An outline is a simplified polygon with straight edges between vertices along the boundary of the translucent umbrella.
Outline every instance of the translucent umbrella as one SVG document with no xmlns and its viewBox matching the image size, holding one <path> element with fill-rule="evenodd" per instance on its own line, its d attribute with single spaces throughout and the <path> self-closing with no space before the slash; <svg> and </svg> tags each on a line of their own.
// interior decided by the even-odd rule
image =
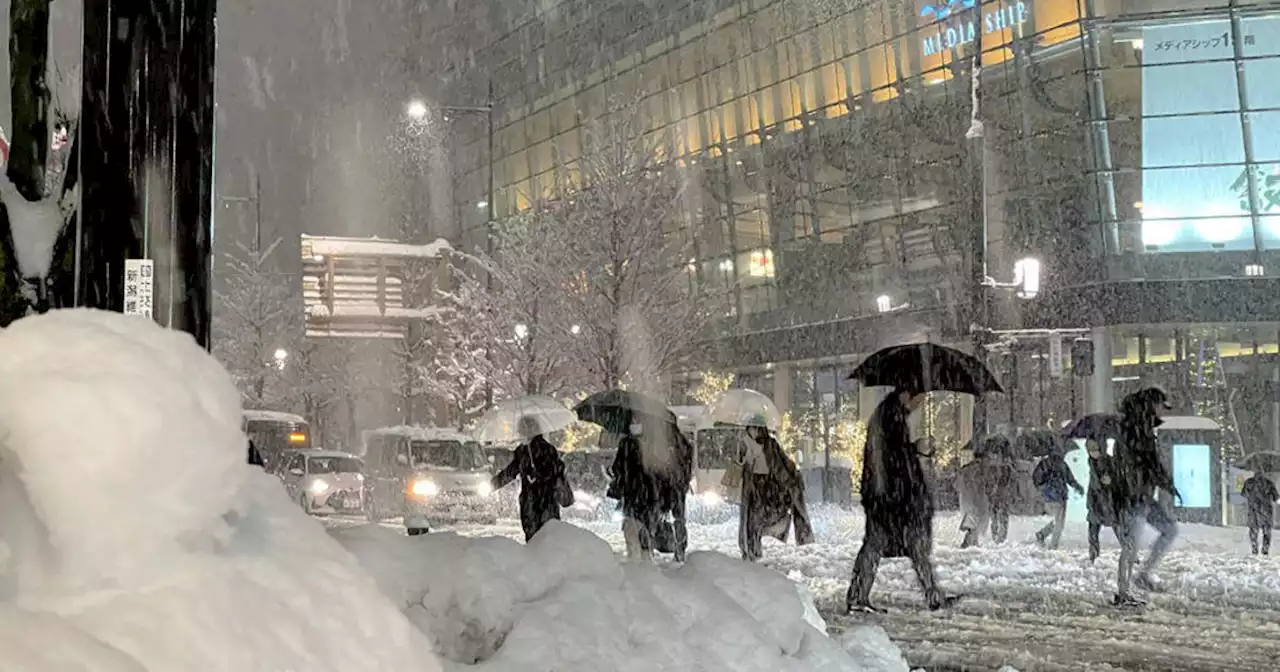
<svg viewBox="0 0 1280 672">
<path fill-rule="evenodd" d="M 770 398 L 759 392 L 748 389 L 730 389 L 721 394 L 708 408 L 707 414 L 713 423 L 721 425 L 745 426 L 763 426 L 773 432 L 779 431 L 782 423 L 782 415 Z"/>
<path fill-rule="evenodd" d="M 564 405 L 552 398 L 540 395 L 532 395 L 520 398 L 507 400 L 498 403 L 482 416 L 472 434 L 475 439 L 483 443 L 507 443 L 525 440 L 532 437 L 521 434 L 522 420 L 526 426 L 531 423 L 538 428 L 538 434 L 547 434 L 567 428 L 578 420 L 575 414 Z"/>
</svg>

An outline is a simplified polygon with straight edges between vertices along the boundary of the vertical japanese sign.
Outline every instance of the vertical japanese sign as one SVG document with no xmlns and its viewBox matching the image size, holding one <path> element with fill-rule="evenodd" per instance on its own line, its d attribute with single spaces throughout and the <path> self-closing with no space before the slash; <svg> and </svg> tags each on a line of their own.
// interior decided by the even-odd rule
<svg viewBox="0 0 1280 672">
<path fill-rule="evenodd" d="M 1048 348 L 1049 370 L 1050 376 L 1054 378 L 1061 378 L 1064 371 L 1062 335 L 1057 332 L 1050 334 Z"/>
<path fill-rule="evenodd" d="M 127 259 L 125 263 L 124 286 L 124 299 L 123 314 L 132 315 L 144 316 L 149 318 L 153 317 L 154 261 L 149 259 Z"/>
</svg>

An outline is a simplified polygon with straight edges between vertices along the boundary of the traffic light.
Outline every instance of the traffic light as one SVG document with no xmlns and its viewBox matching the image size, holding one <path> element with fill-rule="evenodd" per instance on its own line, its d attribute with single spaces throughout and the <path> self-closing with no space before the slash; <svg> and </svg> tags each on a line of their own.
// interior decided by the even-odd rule
<svg viewBox="0 0 1280 672">
<path fill-rule="evenodd" d="M 1082 377 L 1090 376 L 1094 374 L 1094 345 L 1091 339 L 1078 339 L 1073 342 L 1071 352 L 1072 369 L 1075 376 Z"/>
</svg>

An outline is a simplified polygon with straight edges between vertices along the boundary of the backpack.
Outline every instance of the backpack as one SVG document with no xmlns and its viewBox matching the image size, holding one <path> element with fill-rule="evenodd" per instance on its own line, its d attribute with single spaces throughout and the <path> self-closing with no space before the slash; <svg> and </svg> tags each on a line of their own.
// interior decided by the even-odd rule
<svg viewBox="0 0 1280 672">
<path fill-rule="evenodd" d="M 1033 471 L 1032 477 L 1034 485 L 1038 488 L 1043 488 L 1048 484 L 1050 477 L 1050 470 L 1048 464 L 1048 458 L 1040 462 Z"/>
</svg>

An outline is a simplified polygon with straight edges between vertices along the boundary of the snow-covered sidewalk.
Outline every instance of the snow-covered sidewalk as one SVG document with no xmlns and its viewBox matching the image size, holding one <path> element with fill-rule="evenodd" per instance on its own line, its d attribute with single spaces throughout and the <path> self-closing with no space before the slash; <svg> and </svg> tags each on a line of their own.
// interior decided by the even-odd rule
<svg viewBox="0 0 1280 672">
<path fill-rule="evenodd" d="M 1244 529 L 1186 525 L 1159 572 L 1168 592 L 1154 596 L 1150 607 L 1140 614 L 1119 613 L 1107 604 L 1113 592 L 1118 549 L 1111 531 L 1103 530 L 1103 556 L 1093 565 L 1088 564 L 1085 526 L 1069 524 L 1060 550 L 1046 550 L 1031 542 L 1044 518 L 1014 518 L 1007 543 L 961 550 L 957 516 L 943 513 L 938 517 L 936 558 L 940 579 L 947 590 L 967 594 L 959 608 L 943 615 L 924 611 L 911 569 L 905 560 L 883 561 L 873 597 L 892 611 L 885 617 L 848 619 L 838 614 L 864 524 L 860 512 L 821 507 L 813 515 L 818 543 L 802 548 L 767 541 L 764 563 L 808 587 L 835 632 L 867 622 L 880 623 L 903 648 L 912 663 L 935 669 L 995 669 L 1007 663 L 1021 670 L 1138 669 L 1234 670 L 1270 667 L 1280 633 L 1280 558 L 1250 557 Z M 737 557 L 736 519 L 722 524 L 690 526 L 690 549 L 717 551 Z M 621 552 L 624 544 L 616 522 L 579 522 Z M 460 534 L 520 537 L 519 525 L 513 520 L 494 526 L 458 528 Z"/>
</svg>

